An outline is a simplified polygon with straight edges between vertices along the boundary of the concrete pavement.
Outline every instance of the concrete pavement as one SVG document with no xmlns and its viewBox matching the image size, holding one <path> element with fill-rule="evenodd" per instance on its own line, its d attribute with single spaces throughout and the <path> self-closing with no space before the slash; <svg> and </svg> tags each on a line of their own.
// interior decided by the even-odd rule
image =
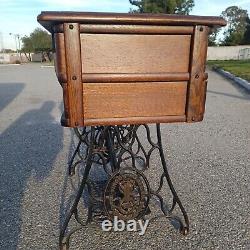
<svg viewBox="0 0 250 250">
<path fill-rule="evenodd" d="M 162 133 L 165 152 L 170 173 L 176 189 L 188 213 L 191 223 L 190 233 L 187 237 L 183 237 L 170 226 L 168 221 L 162 219 L 151 225 L 144 236 L 138 236 L 138 233 L 106 233 L 90 228 L 85 231 L 80 231 L 72 237 L 72 249 L 217 249 L 250 249 L 250 95 L 242 89 L 213 72 L 209 72 L 209 78 L 206 108 L 206 114 L 203 122 L 195 124 L 180 124 L 162 125 Z M 0 249 L 6 250 L 19 249 L 57 249 L 59 228 L 69 201 L 71 197 L 72 187 L 67 174 L 67 163 L 74 139 L 70 129 L 61 127 L 59 122 L 62 108 L 62 91 L 56 79 L 53 68 L 41 68 L 39 64 L 15 66 L 0 67 Z M 159 160 L 155 155 L 153 166 L 157 169 L 152 169 L 150 173 L 153 179 L 158 172 Z"/>
</svg>

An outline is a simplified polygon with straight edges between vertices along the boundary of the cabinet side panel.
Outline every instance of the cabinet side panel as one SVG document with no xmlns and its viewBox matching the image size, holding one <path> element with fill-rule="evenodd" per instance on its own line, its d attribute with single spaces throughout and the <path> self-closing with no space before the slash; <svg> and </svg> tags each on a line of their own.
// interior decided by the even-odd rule
<svg viewBox="0 0 250 250">
<path fill-rule="evenodd" d="M 195 29 L 191 49 L 190 75 L 190 79 L 188 87 L 187 100 L 187 107 L 186 112 L 187 118 L 187 122 L 193 122 L 202 121 L 205 109 L 206 87 L 207 74 L 205 72 L 206 59 L 207 51 L 207 44 L 209 29 L 207 26 L 196 26 Z"/>
<path fill-rule="evenodd" d="M 54 33 L 54 42 L 55 50 L 54 59 L 56 75 L 58 80 L 61 85 L 63 90 L 63 94 L 64 112 L 61 118 L 61 125 L 64 126 L 69 126 L 69 106 L 68 97 L 67 82 L 66 61 L 65 51 L 64 34 L 62 33 Z"/>
<path fill-rule="evenodd" d="M 54 55 L 55 65 L 55 69 L 58 80 L 60 83 L 61 84 L 66 82 L 67 81 L 66 68 L 65 48 L 64 39 L 64 34 L 62 33 L 55 33 L 54 36 L 55 49 L 56 53 Z"/>
<path fill-rule="evenodd" d="M 83 104 L 82 91 L 83 87 L 82 85 L 81 54 L 80 42 L 79 23 L 64 23 L 65 50 L 66 60 L 67 82 L 67 91 L 68 95 L 69 111 L 68 109 L 69 115 L 69 127 L 83 126 Z"/>
</svg>

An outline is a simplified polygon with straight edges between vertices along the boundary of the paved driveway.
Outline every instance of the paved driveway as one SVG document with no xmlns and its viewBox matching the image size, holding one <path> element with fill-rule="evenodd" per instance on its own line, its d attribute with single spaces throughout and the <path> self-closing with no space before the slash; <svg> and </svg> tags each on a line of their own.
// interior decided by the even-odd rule
<svg viewBox="0 0 250 250">
<path fill-rule="evenodd" d="M 178 193 L 189 215 L 191 222 L 190 234 L 186 237 L 181 236 L 172 228 L 166 220 L 160 220 L 150 226 L 144 236 L 138 236 L 138 233 L 105 233 L 91 228 L 81 231 L 72 237 L 72 249 L 250 249 L 250 95 L 230 82 L 218 75 L 209 71 L 209 80 L 205 119 L 202 123 L 192 124 L 174 124 L 161 126 L 169 170 Z M 62 128 L 59 123 L 62 106 L 62 91 L 56 80 L 53 68 L 41 68 L 39 64 L 0 67 L 0 249 L 6 250 L 11 249 L 57 249 L 59 228 L 69 200 L 72 188 L 66 173 L 67 163 L 73 142 L 71 129 Z M 152 175 L 157 175 L 158 171 L 152 171 Z M 155 155 L 155 166 L 158 158 Z"/>
</svg>

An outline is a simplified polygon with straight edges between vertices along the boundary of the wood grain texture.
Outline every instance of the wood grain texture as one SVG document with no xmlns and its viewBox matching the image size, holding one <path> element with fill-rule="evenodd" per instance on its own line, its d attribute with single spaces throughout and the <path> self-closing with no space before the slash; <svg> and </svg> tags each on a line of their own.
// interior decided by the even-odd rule
<svg viewBox="0 0 250 250">
<path fill-rule="evenodd" d="M 182 122 L 186 122 L 186 116 L 184 115 L 179 115 L 177 116 L 164 116 L 156 117 L 158 116 L 146 117 L 132 117 L 126 118 L 128 117 L 122 118 L 105 118 L 89 119 L 85 119 L 85 125 L 88 126 L 103 125 L 122 125 L 137 124 L 156 123 L 169 123 Z"/>
<path fill-rule="evenodd" d="M 81 40 L 82 62 L 83 73 L 156 73 L 179 72 L 188 72 L 190 43 L 191 37 L 190 35 L 143 35 L 99 34 L 81 34 Z"/>
<path fill-rule="evenodd" d="M 208 17 L 155 14 L 137 14 L 70 12 L 42 12 L 38 17 L 38 21 L 48 30 L 53 33 L 56 50 L 56 68 L 57 76 L 63 88 L 65 114 L 61 122 L 65 126 L 73 127 L 87 125 L 105 125 L 168 122 L 194 122 L 202 120 L 205 107 L 207 76 L 205 72 L 205 67 L 207 44 L 207 38 L 210 27 L 227 25 L 222 17 Z"/>
<path fill-rule="evenodd" d="M 55 53 L 54 57 L 55 63 L 55 69 L 58 80 L 61 84 L 67 82 L 66 62 L 65 50 L 64 35 L 63 33 L 56 33 L 54 34 L 55 44 Z"/>
<path fill-rule="evenodd" d="M 69 126 L 82 126 L 84 117 L 83 116 L 82 88 L 82 81 L 81 62 L 80 45 L 79 28 L 79 24 L 75 23 L 64 23 L 65 49 L 66 62 L 67 78 L 67 88 L 67 93 L 68 109 L 68 113 L 66 119 L 69 119 Z"/>
<path fill-rule="evenodd" d="M 186 113 L 188 122 L 202 121 L 205 108 L 206 88 L 206 84 L 207 74 L 205 73 L 205 69 L 207 50 L 207 43 L 209 31 L 209 28 L 205 26 L 196 26 L 193 39 L 192 48 L 190 70 L 190 80 L 188 88 L 187 103 L 187 108 Z"/>
<path fill-rule="evenodd" d="M 226 21 L 222 17 L 206 16 L 179 15 L 157 14 L 152 14 L 112 13 L 106 13 L 84 12 L 63 12 L 48 11 L 40 13 L 37 18 L 38 22 L 45 27 L 48 31 L 53 32 L 53 26 L 62 23 L 67 22 L 87 24 L 108 24 L 143 25 L 171 25 L 186 26 L 203 25 L 211 27 L 216 26 L 226 26 Z"/>
<path fill-rule="evenodd" d="M 85 120 L 92 119 L 115 118 L 127 118 L 129 122 L 130 117 L 153 117 L 185 115 L 186 95 L 187 82 L 156 82 L 152 83 L 148 82 L 142 82 L 138 83 L 114 83 L 110 84 L 106 83 L 85 83 L 83 90 L 84 114 Z"/>
<path fill-rule="evenodd" d="M 193 34 L 193 26 L 167 26 L 145 25 L 119 25 L 97 24 L 80 24 L 80 31 L 81 33 L 108 34 Z M 53 27 L 53 31 L 56 33 L 62 33 L 63 31 L 63 24 L 58 24 Z"/>
<path fill-rule="evenodd" d="M 145 82 L 149 81 L 151 82 L 155 82 L 164 81 L 162 82 L 171 81 L 185 81 L 189 80 L 189 73 L 181 73 L 175 72 L 177 73 L 156 73 L 140 74 L 136 73 L 130 74 L 118 74 L 120 73 L 112 74 L 107 74 L 101 73 L 93 74 L 95 73 L 89 74 L 82 74 L 82 81 L 85 82 L 137 82 Z"/>
<path fill-rule="evenodd" d="M 143 34 L 189 34 L 189 35 L 193 33 L 193 27 L 191 26 L 163 26 L 149 25 L 151 26 L 145 25 L 112 25 L 90 24 L 81 24 L 80 27 L 80 32 L 83 33 L 91 33 L 112 34 Z"/>
<path fill-rule="evenodd" d="M 63 91 L 63 97 L 64 111 L 61 120 L 61 124 L 64 126 L 69 126 L 70 122 L 69 117 L 69 101 L 68 92 L 67 75 L 66 62 L 65 47 L 64 34 L 62 33 L 55 33 L 54 35 L 55 49 L 55 53 L 54 58 L 55 62 L 55 69 L 58 80 L 62 87 Z"/>
</svg>

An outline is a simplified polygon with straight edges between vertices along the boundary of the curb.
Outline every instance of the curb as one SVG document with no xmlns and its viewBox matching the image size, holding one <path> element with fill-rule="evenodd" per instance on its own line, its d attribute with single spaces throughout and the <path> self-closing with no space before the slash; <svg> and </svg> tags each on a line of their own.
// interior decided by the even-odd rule
<svg viewBox="0 0 250 250">
<path fill-rule="evenodd" d="M 22 64 L 0 64 L 0 67 L 13 66 L 20 66 Z"/>
<path fill-rule="evenodd" d="M 54 68 L 54 66 L 50 65 L 41 65 L 41 68 Z"/>
<path fill-rule="evenodd" d="M 213 70 L 222 75 L 226 78 L 230 79 L 231 80 L 240 85 L 249 91 L 250 91 L 250 82 L 247 81 L 239 77 L 237 77 L 229 72 L 214 66 L 215 67 L 212 67 Z"/>
</svg>

